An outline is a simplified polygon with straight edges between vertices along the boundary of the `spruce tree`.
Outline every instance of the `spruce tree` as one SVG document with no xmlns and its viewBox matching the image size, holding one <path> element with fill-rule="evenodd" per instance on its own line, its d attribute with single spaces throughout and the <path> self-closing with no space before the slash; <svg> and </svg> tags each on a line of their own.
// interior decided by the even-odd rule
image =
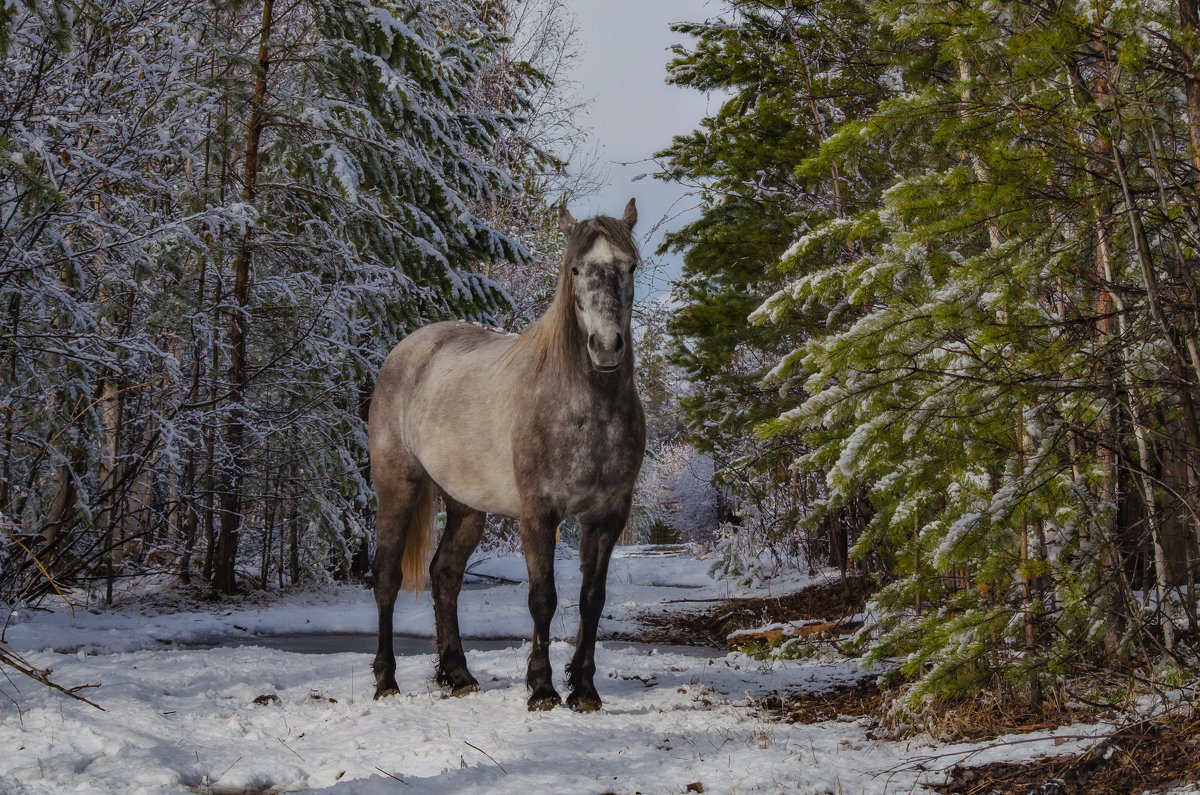
<svg viewBox="0 0 1200 795">
<path fill-rule="evenodd" d="M 753 428 L 778 413 L 776 387 L 762 383 L 781 358 L 809 334 L 806 317 L 748 329 L 746 318 L 786 281 L 785 270 L 778 265 L 797 236 L 832 219 L 840 222 L 876 189 L 873 175 L 843 173 L 832 167 L 804 169 L 811 153 L 847 118 L 858 118 L 889 92 L 879 61 L 871 49 L 874 26 L 859 3 L 818 4 L 801 10 L 788 3 L 733 2 L 726 16 L 703 24 L 683 24 L 675 28 L 697 39 L 691 51 L 681 50 L 669 69 L 672 82 L 704 91 L 728 91 L 732 96 L 693 134 L 677 137 L 670 148 L 658 154 L 665 164 L 658 177 L 697 185 L 703 209 L 700 219 L 667 236 L 663 247 L 683 251 L 684 267 L 673 298 L 682 305 L 668 325 L 676 347 L 672 358 L 692 387 L 681 403 L 694 445 L 716 457 L 719 476 L 759 519 L 741 532 L 757 530 L 779 542 L 795 533 L 805 507 L 822 489 L 819 480 L 795 473 L 790 464 L 805 442 L 785 433 L 766 440 L 755 438 Z M 852 509 L 828 520 L 812 547 L 845 566 L 845 538 L 861 529 L 861 519 Z"/>
<path fill-rule="evenodd" d="M 726 347 L 761 338 L 759 327 L 794 334 L 762 383 L 780 391 L 764 398 L 759 437 L 793 443 L 792 470 L 821 478 L 802 510 L 809 528 L 857 504 L 869 520 L 852 553 L 882 564 L 891 580 L 873 599 L 882 625 L 864 634 L 872 660 L 899 660 L 898 674 L 918 680 L 912 700 L 960 695 L 1007 683 L 1039 709 L 1044 689 L 1071 665 L 1175 646 L 1185 623 L 1195 628 L 1194 575 L 1186 563 L 1197 541 L 1193 499 L 1197 470 L 1195 318 L 1195 163 L 1186 64 L 1195 23 L 1183 10 L 1135 6 L 1082 8 L 963 2 L 949 5 L 865 4 L 877 74 L 889 87 L 858 115 L 827 118 L 825 134 L 799 152 L 776 153 L 800 178 L 853 174 L 846 191 L 825 191 L 843 210 L 799 224 L 778 265 L 782 285 L 750 315 L 755 329 L 732 333 Z M 789 101 L 797 118 L 816 101 L 841 93 L 807 89 Z M 741 260 L 717 258 L 709 284 L 740 270 Z M 708 178 L 702 164 L 681 163 L 680 178 Z M 845 6 L 819 4 L 805 12 L 820 20 Z M 1154 595 L 1145 608 L 1132 598 L 1138 587 Z M 682 316 L 704 304 L 698 292 Z"/>
</svg>

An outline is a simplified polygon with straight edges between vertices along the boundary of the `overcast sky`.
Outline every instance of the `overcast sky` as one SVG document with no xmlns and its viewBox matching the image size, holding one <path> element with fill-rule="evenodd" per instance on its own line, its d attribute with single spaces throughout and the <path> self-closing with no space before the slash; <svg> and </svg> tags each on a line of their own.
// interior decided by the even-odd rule
<svg viewBox="0 0 1200 795">
<path fill-rule="evenodd" d="M 665 83 L 671 45 L 690 43 L 686 36 L 670 31 L 671 22 L 698 21 L 720 14 L 720 0 L 569 0 L 578 21 L 577 47 L 579 55 L 573 76 L 583 97 L 591 99 L 589 121 L 599 156 L 602 188 L 570 208 L 578 219 L 601 213 L 618 216 L 630 197 L 636 197 L 640 218 L 636 230 L 644 258 L 652 257 L 664 231 L 677 228 L 696 216 L 696 202 L 680 186 L 650 178 L 634 179 L 655 170 L 651 155 L 669 144 L 673 135 L 695 130 L 700 119 L 719 104 L 719 98 Z M 666 292 L 666 280 L 679 275 L 679 257 L 673 256 L 663 260 L 664 275 L 639 288 L 639 298 Z"/>
</svg>

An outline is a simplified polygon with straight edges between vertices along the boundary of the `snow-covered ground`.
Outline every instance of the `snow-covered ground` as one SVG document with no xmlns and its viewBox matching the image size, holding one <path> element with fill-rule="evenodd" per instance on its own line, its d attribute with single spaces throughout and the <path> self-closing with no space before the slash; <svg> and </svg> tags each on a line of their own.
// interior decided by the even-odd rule
<svg viewBox="0 0 1200 795">
<path fill-rule="evenodd" d="M 63 684 L 101 684 L 87 694 L 107 710 L 101 712 L 28 681 L 0 681 L 0 793 L 328 791 L 334 793 L 679 793 L 698 781 L 706 792 L 904 793 L 941 777 L 915 768 L 921 757 L 976 751 L 975 762 L 1075 751 L 1077 740 L 1056 745 L 1052 735 L 1091 734 L 1102 727 L 1066 727 L 1030 742 L 988 749 L 874 740 L 853 720 L 807 726 L 772 723 L 749 706 L 752 698 L 781 688 L 821 690 L 868 676 L 851 661 L 835 659 L 761 663 L 739 654 L 701 656 L 604 643 L 597 648 L 597 685 L 605 702 L 602 712 L 579 716 L 564 708 L 545 713 L 526 712 L 524 674 L 528 646 L 468 652 L 468 661 L 483 690 L 460 698 L 446 698 L 431 684 L 432 653 L 398 658 L 399 696 L 374 703 L 370 653 L 300 654 L 253 645 L 247 634 L 372 632 L 375 618 L 369 591 L 346 588 L 294 594 L 253 607 L 149 614 L 144 602 L 131 601 L 122 609 L 24 613 L 7 632 L 8 643 Z M 635 629 L 637 613 L 672 600 L 729 596 L 728 586 L 708 578 L 709 561 L 626 550 L 614 558 L 603 633 Z M 465 635 L 476 637 L 524 636 L 530 629 L 523 584 L 493 584 L 465 589 L 460 606 Z M 573 636 L 579 575 L 573 560 L 558 562 L 560 605 L 554 633 L 563 639 Z M 396 631 L 429 636 L 433 627 L 428 596 L 400 598 Z M 516 580 L 525 576 L 521 559 L 482 560 L 475 571 Z M 572 651 L 567 641 L 557 641 L 550 652 L 555 669 L 561 673 Z M 224 638 L 252 645 L 198 649 L 176 644 Z M 940 755 L 930 765 L 938 770 L 960 759 Z"/>
<path fill-rule="evenodd" d="M 17 649 L 101 652 L 159 649 L 166 643 L 193 643 L 231 637 L 306 632 L 374 633 L 377 619 L 371 591 L 355 586 L 328 586 L 260 604 L 199 610 L 194 605 L 165 611 L 160 599 L 151 610 L 135 599 L 116 599 L 125 609 L 103 611 L 98 607 L 72 611 L 55 606 L 52 614 L 25 611 L 8 630 L 5 639 Z M 765 590 L 735 591 L 726 583 L 715 581 L 707 573 L 713 561 L 689 556 L 655 554 L 651 549 L 631 547 L 617 549 L 610 572 L 606 608 L 600 632 L 611 634 L 638 630 L 637 615 L 668 600 L 721 598 L 733 595 L 763 595 Z M 523 557 L 481 557 L 470 565 L 466 585 L 460 597 L 460 625 L 464 638 L 524 638 L 530 636 L 532 625 L 527 606 L 527 575 Z M 576 559 L 561 558 L 556 563 L 556 583 L 560 602 L 552 627 L 555 639 L 574 638 L 578 616 L 577 607 L 581 576 Z M 433 605 L 427 591 L 418 597 L 402 592 L 397 599 L 394 621 L 395 633 L 433 638 Z M 775 593 L 785 593 L 808 584 L 806 577 L 771 583 Z"/>
</svg>

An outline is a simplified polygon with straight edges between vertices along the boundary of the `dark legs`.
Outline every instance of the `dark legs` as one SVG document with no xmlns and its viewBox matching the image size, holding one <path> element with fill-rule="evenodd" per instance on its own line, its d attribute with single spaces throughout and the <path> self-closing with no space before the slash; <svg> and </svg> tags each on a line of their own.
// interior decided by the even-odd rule
<svg viewBox="0 0 1200 795">
<path fill-rule="evenodd" d="M 570 693 L 566 702 L 573 710 L 584 712 L 599 710 L 601 701 L 593 682 L 595 671 L 594 654 L 598 622 L 605 602 L 607 573 L 612 551 L 628 516 L 627 509 L 619 513 L 583 521 L 580 546 L 580 564 L 583 577 L 579 604 L 580 620 L 574 656 L 568 667 Z"/>
<path fill-rule="evenodd" d="M 446 528 L 430 567 L 432 593 L 434 604 L 438 658 L 436 680 L 439 685 L 449 689 L 452 695 L 462 695 L 479 689 L 478 682 L 468 671 L 459 631 L 457 605 L 467 561 L 479 542 L 484 529 L 485 514 L 469 508 L 446 497 L 447 515 Z"/>
<path fill-rule="evenodd" d="M 401 565 L 410 522 L 428 481 L 423 472 L 416 478 L 384 475 L 379 467 L 374 474 L 379 506 L 375 571 L 375 595 L 379 613 L 378 651 L 373 666 L 376 679 L 376 699 L 398 692 L 392 638 L 392 620 L 395 599 L 402 582 Z M 447 528 L 430 568 L 437 629 L 437 682 L 457 696 L 478 689 L 478 682 L 468 671 L 459 633 L 457 606 L 467 560 L 478 544 L 483 531 L 485 514 L 447 499 Z M 549 658 L 550 626 L 557 604 L 554 576 L 555 531 L 560 517 L 546 506 L 526 504 L 521 520 L 521 535 L 529 576 L 529 607 L 534 626 L 527 671 L 528 709 L 549 710 L 563 702 L 553 685 Z M 623 509 L 597 517 L 584 517 L 580 552 L 582 580 L 580 599 L 580 622 L 575 652 L 567 671 L 571 691 L 567 703 L 575 710 L 583 712 L 598 710 L 602 704 L 593 682 L 595 671 L 594 652 L 599 618 L 605 602 L 608 561 L 630 511 L 627 503 Z"/>
<path fill-rule="evenodd" d="M 549 660 L 550 624 L 557 605 L 554 577 L 554 558 L 555 532 L 560 517 L 541 506 L 526 506 L 521 519 L 521 535 L 529 577 L 529 608 L 534 624 L 531 650 L 527 671 L 527 684 L 530 694 L 528 701 L 529 710 L 547 710 L 561 704 L 561 698 L 552 685 L 552 673 Z"/>
<path fill-rule="evenodd" d="M 400 692 L 395 677 L 395 661 L 393 647 L 393 608 L 402 579 L 401 565 L 411 519 L 426 482 L 425 477 L 411 478 L 398 475 L 379 464 L 372 473 L 378 500 L 378 511 L 376 527 L 377 547 L 373 568 L 374 576 L 374 592 L 378 610 L 378 645 L 373 667 L 376 683 L 375 699 Z"/>
</svg>

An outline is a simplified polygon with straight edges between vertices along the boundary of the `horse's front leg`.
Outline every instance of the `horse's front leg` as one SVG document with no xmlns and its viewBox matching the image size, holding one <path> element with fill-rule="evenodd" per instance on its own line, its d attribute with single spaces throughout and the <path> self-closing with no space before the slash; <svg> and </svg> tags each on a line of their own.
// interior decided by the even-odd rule
<svg viewBox="0 0 1200 795">
<path fill-rule="evenodd" d="M 598 623 L 605 602 L 607 573 L 612 551 L 628 518 L 628 503 L 624 509 L 594 518 L 583 518 L 580 546 L 580 562 L 582 581 L 579 606 L 580 622 L 573 658 L 567 669 L 570 688 L 567 704 L 575 711 L 586 712 L 598 710 L 601 706 L 601 700 L 593 682 L 596 669 L 594 655 Z"/>
<path fill-rule="evenodd" d="M 554 580 L 554 561 L 555 531 L 560 517 L 543 506 L 526 506 L 522 513 L 520 530 L 529 577 L 529 590 L 528 603 L 533 622 L 532 648 L 527 666 L 527 686 L 530 691 L 528 710 L 549 710 L 563 702 L 552 684 L 552 672 L 549 660 L 550 624 L 557 605 L 557 599 Z"/>
</svg>

